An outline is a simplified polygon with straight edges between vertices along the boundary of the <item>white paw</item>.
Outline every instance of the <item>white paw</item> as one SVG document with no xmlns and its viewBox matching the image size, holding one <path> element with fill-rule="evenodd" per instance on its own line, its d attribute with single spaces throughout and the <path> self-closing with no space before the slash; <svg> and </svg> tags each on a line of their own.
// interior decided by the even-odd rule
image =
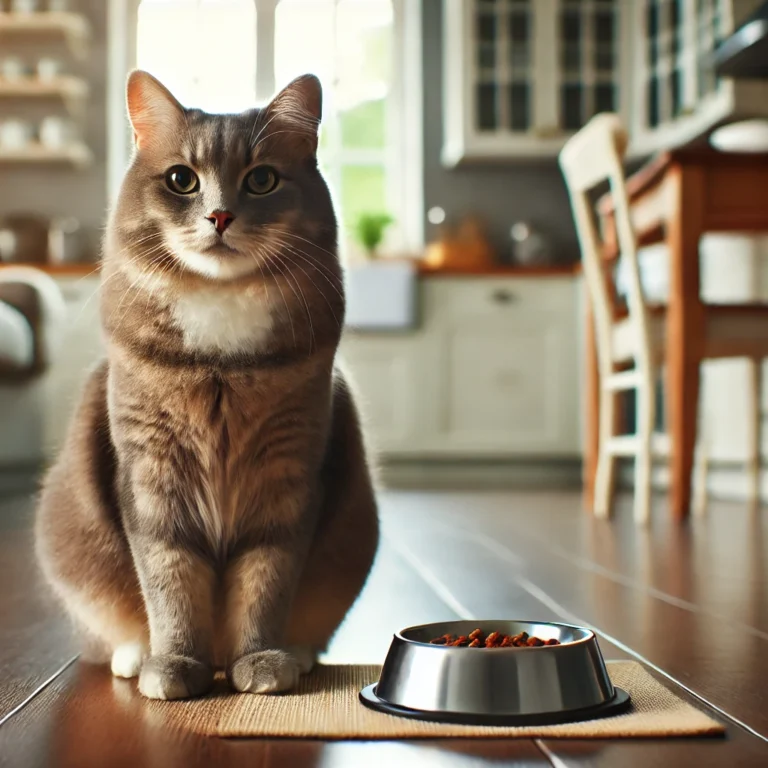
<svg viewBox="0 0 768 768">
<path fill-rule="evenodd" d="M 301 674 L 306 674 L 310 672 L 316 664 L 317 658 L 316 652 L 308 646 L 298 645 L 294 645 L 285 649 L 295 658 L 298 663 L 299 669 Z"/>
<path fill-rule="evenodd" d="M 133 678 L 139 675 L 143 661 L 147 653 L 145 647 L 139 642 L 121 644 L 114 650 L 111 661 L 111 669 L 112 673 L 115 677 L 128 678 Z"/>
</svg>

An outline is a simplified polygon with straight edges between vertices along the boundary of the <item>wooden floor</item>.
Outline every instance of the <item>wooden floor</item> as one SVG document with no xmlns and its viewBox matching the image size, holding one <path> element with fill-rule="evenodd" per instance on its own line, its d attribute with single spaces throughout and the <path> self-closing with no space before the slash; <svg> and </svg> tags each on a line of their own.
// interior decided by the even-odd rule
<svg viewBox="0 0 768 768">
<path fill-rule="evenodd" d="M 628 499 L 614 523 L 595 522 L 582 514 L 577 493 L 477 493 L 389 492 L 382 499 L 384 542 L 367 588 L 331 647 L 328 659 L 338 662 L 381 662 L 393 631 L 413 623 L 459 617 L 558 619 L 596 627 L 606 658 L 640 658 L 673 685 L 682 686 L 701 707 L 711 707 L 729 727 L 726 740 L 557 741 L 553 740 L 343 743 L 209 739 L 165 730 L 150 721 L 133 683 L 113 680 L 106 669 L 78 663 L 66 625 L 41 591 L 31 554 L 31 498 L 0 501 L 0 765 L 93 768 L 229 766 L 347 768 L 383 765 L 453 768 L 476 766 L 675 766 L 768 766 L 768 513 L 752 513 L 741 505 L 713 504 L 708 517 L 679 530 L 666 521 L 661 504 L 650 531 L 637 531 L 631 523 Z"/>
</svg>

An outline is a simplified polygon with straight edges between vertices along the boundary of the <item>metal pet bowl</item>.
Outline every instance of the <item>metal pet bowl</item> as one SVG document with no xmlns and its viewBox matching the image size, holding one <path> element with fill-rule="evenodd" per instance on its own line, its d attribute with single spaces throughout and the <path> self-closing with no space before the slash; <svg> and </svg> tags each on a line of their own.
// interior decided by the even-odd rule
<svg viewBox="0 0 768 768">
<path fill-rule="evenodd" d="M 361 690 L 360 699 L 367 706 L 393 715 L 443 722 L 496 725 L 543 725 L 592 719 L 620 713 L 629 707 L 631 697 L 611 683 L 594 633 L 589 629 L 557 623 L 495 620 L 473 620 L 430 624 L 406 628 L 394 636 L 378 683 Z M 429 641 L 446 634 L 467 635 L 477 627 L 487 634 L 493 631 L 514 635 L 524 631 L 543 640 L 558 639 L 561 645 L 533 647 L 475 648 L 432 645 Z"/>
</svg>

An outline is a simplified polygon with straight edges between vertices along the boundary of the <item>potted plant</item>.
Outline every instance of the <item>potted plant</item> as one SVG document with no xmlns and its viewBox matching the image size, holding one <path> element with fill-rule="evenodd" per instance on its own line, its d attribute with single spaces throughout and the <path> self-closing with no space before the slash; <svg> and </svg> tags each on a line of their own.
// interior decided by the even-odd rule
<svg viewBox="0 0 768 768">
<path fill-rule="evenodd" d="M 363 213 L 358 218 L 355 229 L 358 240 L 367 254 L 368 258 L 373 259 L 377 257 L 377 250 L 383 239 L 385 230 L 394 220 L 389 214 L 383 213 Z"/>
</svg>

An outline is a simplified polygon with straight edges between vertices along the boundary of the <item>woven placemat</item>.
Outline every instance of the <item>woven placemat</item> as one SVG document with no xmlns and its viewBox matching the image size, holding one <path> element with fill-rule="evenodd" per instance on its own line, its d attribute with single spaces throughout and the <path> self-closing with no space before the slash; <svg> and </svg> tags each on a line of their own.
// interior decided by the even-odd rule
<svg viewBox="0 0 768 768">
<path fill-rule="evenodd" d="M 185 702 L 154 702 L 148 705 L 166 724 L 204 734 L 225 737 L 277 737 L 333 740 L 348 739 L 372 740 L 460 737 L 469 738 L 616 738 L 714 736 L 725 733 L 722 725 L 678 696 L 655 679 L 638 662 L 608 662 L 608 671 L 614 684 L 630 693 L 633 707 L 626 713 L 598 720 L 559 725 L 514 727 L 471 726 L 431 723 L 392 716 L 368 709 L 359 702 L 358 693 L 364 687 L 378 680 L 381 667 L 366 665 L 320 666 L 303 679 L 296 693 L 278 696 L 232 694 L 223 686 L 207 698 Z"/>
</svg>

